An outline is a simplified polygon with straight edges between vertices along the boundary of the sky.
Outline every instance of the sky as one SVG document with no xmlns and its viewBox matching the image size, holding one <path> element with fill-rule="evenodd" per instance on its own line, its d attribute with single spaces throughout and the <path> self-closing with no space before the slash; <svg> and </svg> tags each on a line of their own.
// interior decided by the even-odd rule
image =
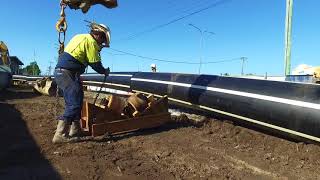
<svg viewBox="0 0 320 180">
<path fill-rule="evenodd" d="M 66 37 L 66 43 L 76 34 L 88 33 L 87 20 L 108 25 L 111 30 L 111 48 L 104 48 L 101 53 L 103 65 L 116 72 L 133 71 L 150 71 L 150 64 L 156 64 L 159 72 L 192 73 L 211 74 L 218 75 L 226 73 L 233 75 L 240 75 L 243 67 L 244 74 L 267 75 L 284 75 L 284 48 L 286 0 L 152 0 L 118 0 L 118 7 L 114 9 L 108 9 L 100 5 L 92 6 L 88 13 L 84 14 L 79 10 L 66 9 L 66 15 L 68 26 Z M 6 43 L 12 56 L 17 56 L 26 65 L 36 60 L 43 74 L 47 74 L 49 65 L 55 66 L 58 55 L 58 34 L 54 26 L 59 17 L 60 11 L 59 0 L 35 0 L 31 1 L 11 0 L 1 0 L 1 9 L 0 14 L 1 20 L 0 39 Z M 294 0 L 293 7 L 292 32 L 292 50 L 291 59 L 292 69 L 301 64 L 305 64 L 313 66 L 319 66 L 320 23 L 320 0 Z M 248 58 L 242 66 L 241 56 Z M 203 64 L 199 66 L 200 60 Z M 201 46 L 201 36 L 203 40 Z"/>
</svg>

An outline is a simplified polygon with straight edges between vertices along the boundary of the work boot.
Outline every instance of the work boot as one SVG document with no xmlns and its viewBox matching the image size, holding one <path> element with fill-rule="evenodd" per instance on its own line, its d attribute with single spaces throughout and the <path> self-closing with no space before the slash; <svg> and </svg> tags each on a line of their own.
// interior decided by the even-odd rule
<svg viewBox="0 0 320 180">
<path fill-rule="evenodd" d="M 60 143 L 77 142 L 78 140 L 79 139 L 69 137 L 68 132 L 68 131 L 70 127 L 71 126 L 66 123 L 66 122 L 62 120 L 58 120 L 57 128 L 53 138 L 52 141 L 55 144 Z"/>
<path fill-rule="evenodd" d="M 70 129 L 69 136 L 72 137 L 81 137 L 82 135 L 81 130 L 80 123 L 79 121 L 76 121 L 72 122 Z"/>
</svg>

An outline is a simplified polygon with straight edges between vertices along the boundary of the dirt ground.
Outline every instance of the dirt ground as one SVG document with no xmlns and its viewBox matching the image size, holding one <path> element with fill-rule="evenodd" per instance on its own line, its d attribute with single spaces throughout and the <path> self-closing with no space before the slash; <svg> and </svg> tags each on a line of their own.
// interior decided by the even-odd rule
<svg viewBox="0 0 320 180">
<path fill-rule="evenodd" d="M 228 121 L 224 121 L 198 116 L 189 116 L 189 120 L 182 115 L 161 127 L 113 137 L 112 139 L 106 139 L 94 140 L 72 144 L 53 145 L 51 141 L 56 126 L 55 115 L 55 98 L 36 95 L 29 89 L 11 89 L 0 94 L 0 179 L 124 179 L 268 179 L 320 179 L 320 146 L 318 145 L 295 142 L 276 137 L 235 125 Z M 60 106 L 59 111 L 64 109 Z"/>
</svg>

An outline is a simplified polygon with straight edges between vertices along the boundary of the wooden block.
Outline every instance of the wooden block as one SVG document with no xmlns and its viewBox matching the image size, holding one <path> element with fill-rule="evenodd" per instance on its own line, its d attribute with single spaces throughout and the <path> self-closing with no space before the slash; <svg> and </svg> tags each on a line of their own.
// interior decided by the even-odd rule
<svg viewBox="0 0 320 180">
<path fill-rule="evenodd" d="M 112 111 L 106 107 L 104 108 L 99 107 L 88 102 L 84 101 L 83 106 L 81 113 L 81 124 L 80 124 L 83 131 L 89 131 L 91 134 L 91 127 L 94 122 L 96 124 L 103 123 L 111 121 L 118 120 L 125 118 L 120 114 L 116 114 Z"/>
<path fill-rule="evenodd" d="M 110 110 L 116 114 L 119 114 L 119 116 L 122 112 L 124 108 L 125 104 L 121 98 L 120 97 L 115 95 L 111 95 L 108 102 L 108 105 L 107 105 Z"/>
<path fill-rule="evenodd" d="M 160 100 L 155 101 L 141 113 L 138 115 L 141 116 L 155 114 L 163 113 L 168 112 L 168 100 L 167 96 L 165 96 L 159 99 Z"/>
<path fill-rule="evenodd" d="M 94 124 L 95 123 L 103 123 L 108 121 L 119 120 L 117 119 L 121 118 L 120 114 L 116 115 L 118 114 L 113 113 L 110 109 L 106 108 L 105 109 L 101 108 L 89 103 L 86 104 L 88 104 L 88 108 L 89 120 L 92 120 Z"/>
<path fill-rule="evenodd" d="M 112 134 L 116 134 L 134 131 L 141 129 L 151 128 L 159 126 L 167 122 L 171 119 L 170 113 L 163 113 L 161 114 L 153 115 L 137 117 L 133 118 L 115 121 L 110 122 L 106 123 L 94 124 L 92 126 L 92 136 L 98 136 L 103 135 L 107 133 Z"/>
<path fill-rule="evenodd" d="M 92 122 L 90 122 L 89 115 L 88 109 L 89 111 L 88 105 L 89 107 L 88 102 L 85 101 L 83 104 L 83 106 L 81 112 L 81 118 L 80 122 L 81 128 L 83 132 L 89 132 L 91 135 L 91 128 Z"/>
</svg>

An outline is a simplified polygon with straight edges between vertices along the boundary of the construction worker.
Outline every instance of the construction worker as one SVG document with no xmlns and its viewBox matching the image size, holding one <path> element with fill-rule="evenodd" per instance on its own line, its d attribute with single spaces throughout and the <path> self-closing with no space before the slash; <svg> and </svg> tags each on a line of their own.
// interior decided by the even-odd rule
<svg viewBox="0 0 320 180">
<path fill-rule="evenodd" d="M 81 134 L 80 123 L 81 111 L 83 100 L 83 91 L 82 84 L 80 80 L 80 76 L 85 70 L 88 65 L 92 67 L 97 72 L 106 76 L 108 76 L 110 72 L 109 68 L 104 68 L 101 62 L 100 52 L 103 47 L 109 47 L 110 41 L 110 31 L 108 27 L 102 24 L 91 23 L 91 29 L 90 34 L 79 34 L 73 37 L 67 45 L 62 54 L 60 54 L 58 62 L 55 69 L 55 80 L 59 88 L 62 90 L 65 102 L 65 110 L 63 115 L 59 117 L 56 131 L 52 140 L 53 143 L 73 142 L 78 140 Z"/>
<path fill-rule="evenodd" d="M 157 69 L 156 64 L 151 64 L 150 68 L 151 66 L 151 71 L 153 72 L 157 72 Z"/>
</svg>

